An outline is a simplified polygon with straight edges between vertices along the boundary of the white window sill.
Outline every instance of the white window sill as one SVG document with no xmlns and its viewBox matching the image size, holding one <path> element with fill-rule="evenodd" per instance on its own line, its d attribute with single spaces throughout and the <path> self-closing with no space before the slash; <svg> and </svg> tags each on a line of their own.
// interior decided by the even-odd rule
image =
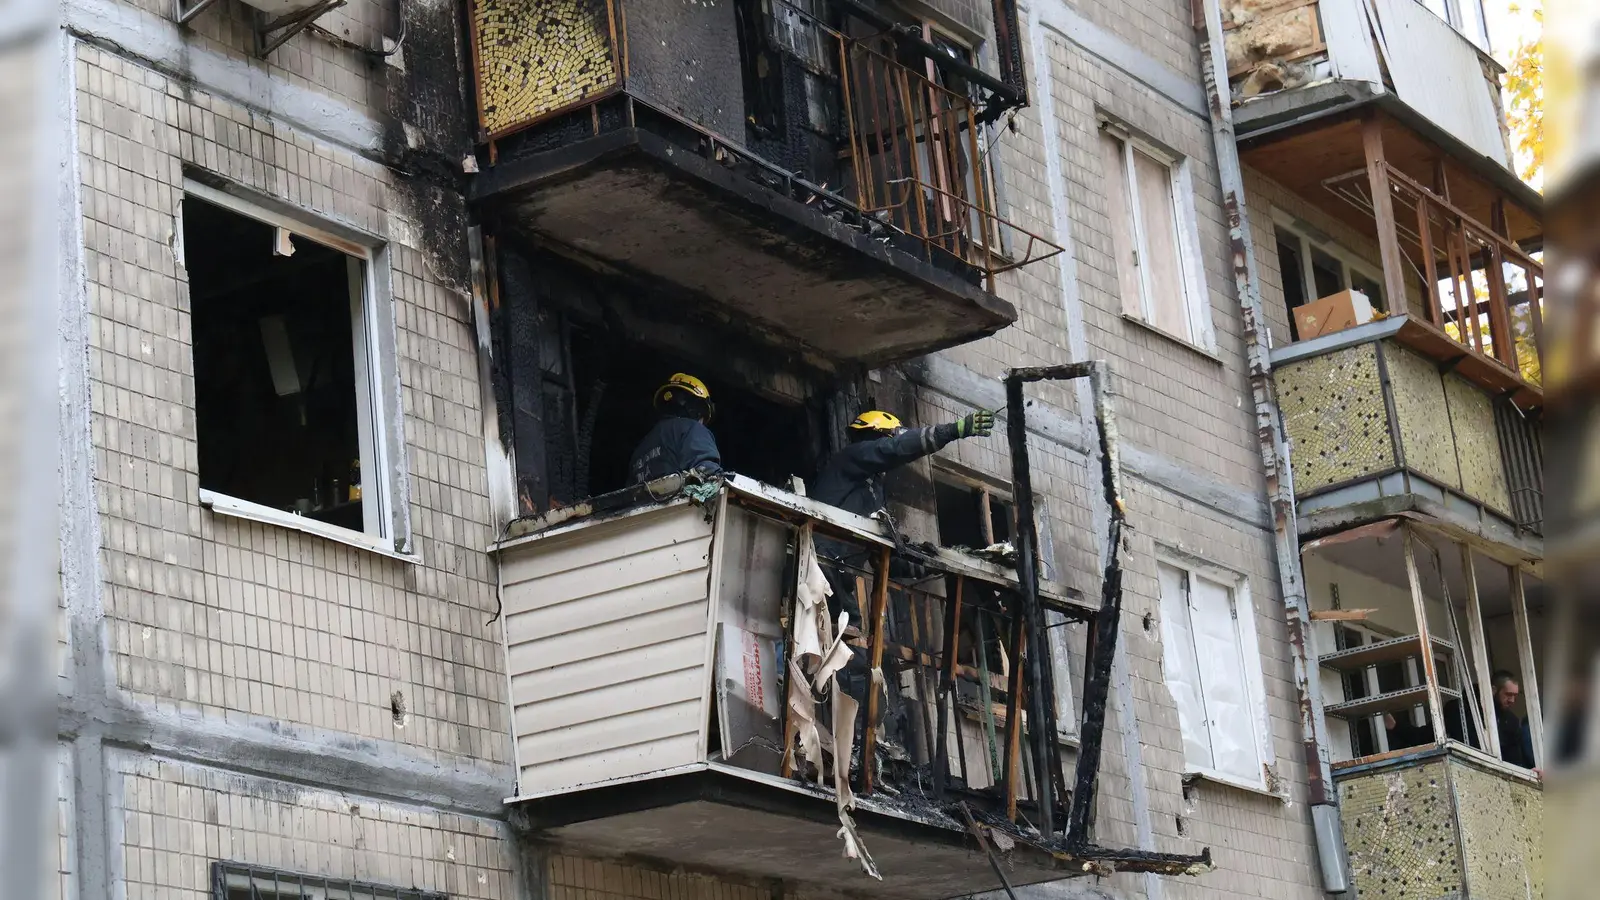
<svg viewBox="0 0 1600 900">
<path fill-rule="evenodd" d="M 1161 328 L 1137 316 L 1124 312 L 1121 317 L 1126 321 L 1136 325 L 1141 328 L 1182 346 L 1191 351 L 1219 364 L 1225 364 L 1216 348 L 1205 346 Z"/>
<path fill-rule="evenodd" d="M 1230 775 L 1200 767 L 1186 767 L 1183 777 L 1184 781 L 1203 780 L 1281 801 L 1287 801 L 1286 797 L 1269 789 L 1264 780 L 1254 782 Z"/>
<path fill-rule="evenodd" d="M 421 563 L 420 555 L 397 552 L 391 542 L 379 537 L 324 523 L 311 518 L 202 489 L 200 493 L 200 504 L 215 514 L 287 528 L 409 563 Z"/>
</svg>

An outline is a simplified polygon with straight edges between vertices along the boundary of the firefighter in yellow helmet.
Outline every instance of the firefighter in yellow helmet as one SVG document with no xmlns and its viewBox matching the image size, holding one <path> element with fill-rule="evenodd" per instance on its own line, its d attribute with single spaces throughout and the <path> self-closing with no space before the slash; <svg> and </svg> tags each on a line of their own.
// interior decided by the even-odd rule
<svg viewBox="0 0 1600 900">
<path fill-rule="evenodd" d="M 908 429 L 891 413 L 874 410 L 861 413 L 849 426 L 851 443 L 834 454 L 820 470 L 811 494 L 816 499 L 862 516 L 871 516 L 885 506 L 881 477 L 893 469 L 933 453 L 957 439 L 989 436 L 995 423 L 994 412 L 978 409 L 955 423 Z"/>
<path fill-rule="evenodd" d="M 720 474 L 722 470 L 719 450 L 715 438 L 707 426 L 714 412 L 708 388 L 698 377 L 677 372 L 656 390 L 654 404 L 659 418 L 634 451 L 629 464 L 631 483 L 640 484 L 676 473 L 693 471 L 708 475 Z"/>
</svg>

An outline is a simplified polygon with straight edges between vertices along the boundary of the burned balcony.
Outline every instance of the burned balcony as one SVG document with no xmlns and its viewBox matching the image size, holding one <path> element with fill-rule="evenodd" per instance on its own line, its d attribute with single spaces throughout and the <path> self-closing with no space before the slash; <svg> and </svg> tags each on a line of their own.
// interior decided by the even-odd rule
<svg viewBox="0 0 1600 900">
<path fill-rule="evenodd" d="M 508 0 L 474 0 L 471 15 L 483 151 L 471 193 L 492 233 L 519 235 L 606 271 L 671 290 L 682 304 L 746 326 L 775 343 L 841 363 L 874 367 L 991 334 L 1016 320 L 1015 309 L 994 295 L 996 274 L 1060 252 L 1058 247 L 999 218 L 988 158 L 998 114 L 1023 102 L 1018 66 L 1004 66 L 1006 82 L 977 69 L 967 52 L 847 0 L 796 0 L 668 5 L 630 0 L 570 0 L 533 7 Z M 1002 36 L 1015 43 L 1015 9 L 999 0 Z"/>
<path fill-rule="evenodd" d="M 1186 874 L 1209 869 L 1211 857 L 1101 848 L 1092 842 L 1092 810 L 1121 594 L 1118 550 L 1110 554 L 1101 602 L 1090 604 L 1060 585 L 1039 582 L 1031 506 L 1023 501 L 1014 557 L 1000 559 L 928 545 L 906 545 L 881 519 L 860 517 L 740 475 L 712 479 L 676 475 L 514 521 L 497 547 L 517 778 L 513 815 L 540 838 L 830 890 L 909 898 L 943 898 L 1075 876 L 1123 871 Z M 1091 634 L 1076 778 L 1069 783 L 1061 760 L 1048 622 L 1083 621 Z M 1114 431 L 1106 425 L 1106 492 L 1112 503 L 1111 547 L 1121 543 Z M 1012 377 L 1013 444 L 1023 435 L 1021 382 L 1056 375 L 1027 372 Z M 1022 452 L 1019 488 L 1027 497 L 1026 452 Z"/>
</svg>

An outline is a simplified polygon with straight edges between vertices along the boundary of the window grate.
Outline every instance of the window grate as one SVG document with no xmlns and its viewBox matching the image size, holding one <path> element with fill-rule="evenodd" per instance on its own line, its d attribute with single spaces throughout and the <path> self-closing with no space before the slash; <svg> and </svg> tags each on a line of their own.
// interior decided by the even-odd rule
<svg viewBox="0 0 1600 900">
<path fill-rule="evenodd" d="M 313 875 L 297 874 L 236 863 L 219 861 L 212 864 L 212 900 L 449 900 L 445 894 Z"/>
</svg>

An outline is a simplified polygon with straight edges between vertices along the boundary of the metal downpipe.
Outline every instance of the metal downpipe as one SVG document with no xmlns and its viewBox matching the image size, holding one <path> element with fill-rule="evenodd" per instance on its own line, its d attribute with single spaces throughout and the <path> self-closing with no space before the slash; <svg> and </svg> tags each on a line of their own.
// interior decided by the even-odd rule
<svg viewBox="0 0 1600 900">
<path fill-rule="evenodd" d="M 1308 645 L 1311 629 L 1300 559 L 1292 471 L 1272 376 L 1268 324 L 1261 298 L 1247 206 L 1232 117 L 1231 94 L 1226 67 L 1219 0 L 1204 0 L 1205 38 L 1201 45 L 1202 75 L 1228 225 L 1235 287 L 1239 300 L 1258 439 L 1265 473 L 1267 498 L 1273 515 L 1275 552 L 1291 652 L 1316 845 L 1325 891 L 1340 894 L 1350 890 L 1341 820 L 1332 786 L 1318 668 Z"/>
</svg>

